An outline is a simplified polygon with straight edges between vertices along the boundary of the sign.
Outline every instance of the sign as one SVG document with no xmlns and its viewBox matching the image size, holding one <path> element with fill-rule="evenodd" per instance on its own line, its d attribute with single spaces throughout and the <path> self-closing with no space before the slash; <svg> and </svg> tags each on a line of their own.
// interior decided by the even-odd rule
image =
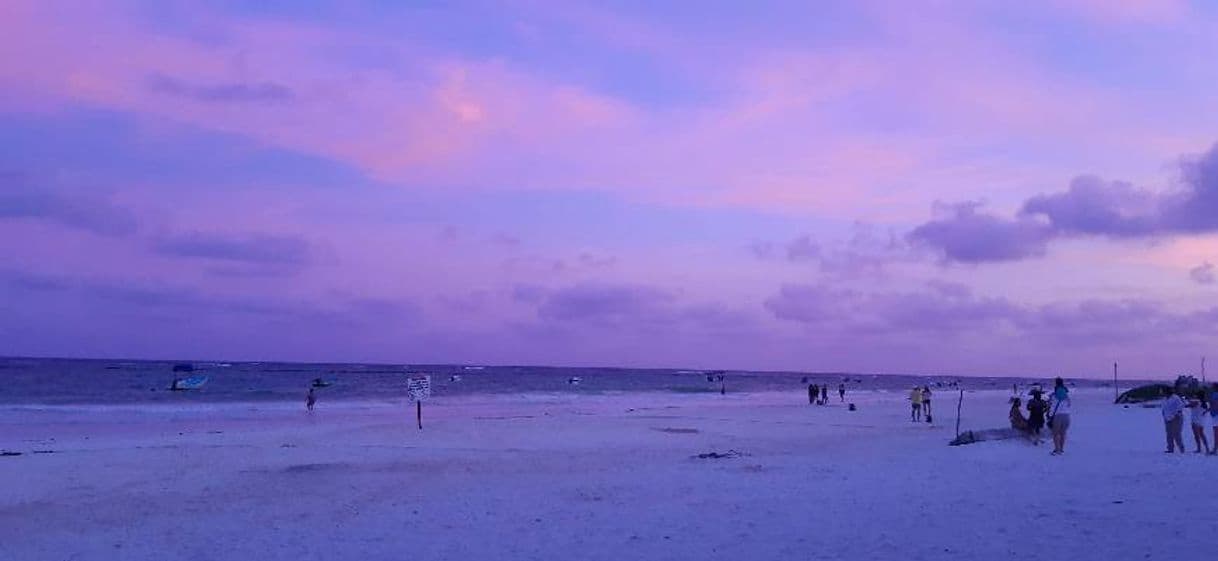
<svg viewBox="0 0 1218 561">
<path fill-rule="evenodd" d="M 409 399 L 414 402 L 420 402 L 425 400 L 430 397 L 431 393 L 430 376 L 424 375 L 416 375 L 408 378 L 407 385 L 407 391 Z"/>
</svg>

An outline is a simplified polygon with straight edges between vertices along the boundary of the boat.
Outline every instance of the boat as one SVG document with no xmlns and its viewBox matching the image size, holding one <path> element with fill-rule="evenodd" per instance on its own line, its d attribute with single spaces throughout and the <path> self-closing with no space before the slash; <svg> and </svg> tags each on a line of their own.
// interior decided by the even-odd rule
<svg viewBox="0 0 1218 561">
<path fill-rule="evenodd" d="M 202 388 L 207 382 L 209 378 L 205 375 L 196 375 L 185 378 L 175 379 L 170 389 L 174 391 L 178 391 L 197 390 Z"/>
</svg>

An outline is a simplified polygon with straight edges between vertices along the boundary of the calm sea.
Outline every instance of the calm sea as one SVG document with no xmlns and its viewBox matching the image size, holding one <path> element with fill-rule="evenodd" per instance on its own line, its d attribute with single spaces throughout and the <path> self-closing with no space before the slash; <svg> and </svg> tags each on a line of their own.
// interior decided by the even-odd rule
<svg viewBox="0 0 1218 561">
<path fill-rule="evenodd" d="M 167 391 L 175 376 L 173 366 L 179 362 L 53 359 L 39 358 L 0 358 L 0 404 L 97 404 L 300 400 L 314 378 L 333 382 L 321 391 L 325 399 L 376 400 L 401 400 L 405 394 L 406 380 L 410 374 L 430 374 L 434 396 L 449 395 L 575 392 L 589 394 L 638 391 L 691 393 L 718 392 L 724 385 L 727 392 L 785 391 L 805 392 L 808 383 L 827 384 L 834 395 L 839 383 L 846 383 L 848 390 L 877 390 L 902 391 L 918 384 L 949 392 L 958 387 L 969 389 L 1001 389 L 1037 382 L 1045 383 L 1048 379 L 974 376 L 967 377 L 928 375 L 727 371 L 717 372 L 688 370 L 509 366 L 346 364 L 275 363 L 271 362 L 188 362 L 195 371 L 176 376 L 207 375 L 208 381 L 200 390 L 179 392 Z M 1076 380 L 1078 387 L 1102 387 L 1106 381 Z"/>
</svg>

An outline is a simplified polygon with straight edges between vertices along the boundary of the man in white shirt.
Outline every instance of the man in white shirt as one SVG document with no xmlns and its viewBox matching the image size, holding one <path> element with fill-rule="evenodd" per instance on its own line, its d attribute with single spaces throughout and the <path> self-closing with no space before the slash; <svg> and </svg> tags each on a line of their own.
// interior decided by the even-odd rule
<svg viewBox="0 0 1218 561">
<path fill-rule="evenodd" d="M 1162 405 L 1162 413 L 1165 424 L 1167 446 L 1166 453 L 1174 453 L 1178 449 L 1180 453 L 1184 453 L 1185 449 L 1182 437 L 1184 402 L 1174 387 Z"/>
</svg>

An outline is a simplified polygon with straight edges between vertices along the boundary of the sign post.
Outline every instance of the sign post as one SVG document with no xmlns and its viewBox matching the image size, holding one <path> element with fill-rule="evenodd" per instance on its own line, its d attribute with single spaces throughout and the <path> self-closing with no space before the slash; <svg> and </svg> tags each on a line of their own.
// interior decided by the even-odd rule
<svg viewBox="0 0 1218 561">
<path fill-rule="evenodd" d="M 408 398 L 416 404 L 416 414 L 418 429 L 422 431 L 422 402 L 431 395 L 430 376 L 424 375 L 411 375 L 407 381 L 407 388 Z"/>
</svg>

